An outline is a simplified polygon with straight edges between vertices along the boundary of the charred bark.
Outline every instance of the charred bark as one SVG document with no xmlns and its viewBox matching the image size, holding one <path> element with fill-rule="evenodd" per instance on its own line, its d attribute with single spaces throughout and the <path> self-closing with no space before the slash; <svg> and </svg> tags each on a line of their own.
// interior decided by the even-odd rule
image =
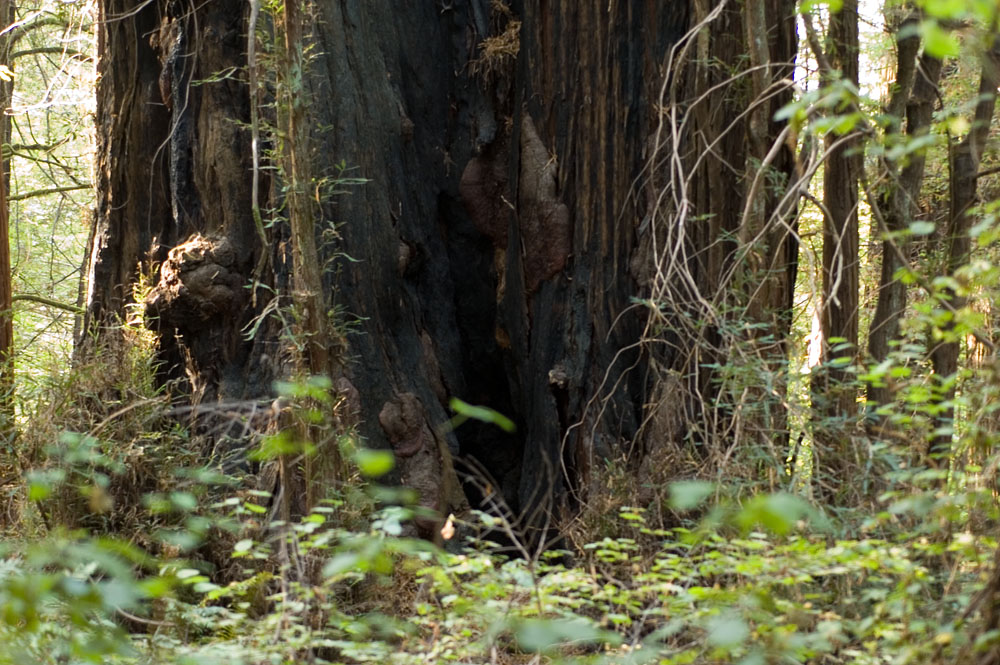
<svg viewBox="0 0 1000 665">
<path fill-rule="evenodd" d="M 269 379 L 264 378 L 241 331 L 254 316 L 245 288 L 260 247 L 248 212 L 250 185 L 247 148 L 248 95 L 245 86 L 233 77 L 219 76 L 244 67 L 242 48 L 245 31 L 244 4 L 236 1 L 194 5 L 177 0 L 139 4 L 124 0 L 100 3 L 99 42 L 97 212 L 89 269 L 85 335 L 79 344 L 85 353 L 94 339 L 107 341 L 126 316 L 126 305 L 145 296 L 150 324 L 160 333 L 159 342 L 167 376 L 188 382 L 187 390 L 195 402 L 256 397 L 269 391 Z M 141 275 L 152 284 L 148 295 L 132 292 Z M 108 333 L 92 338 L 89 333 L 104 328 Z"/>
<path fill-rule="evenodd" d="M 637 347 L 641 318 L 629 301 L 639 290 L 627 273 L 642 212 L 631 195 L 644 166 L 643 149 L 656 124 L 653 105 L 664 72 L 660 67 L 688 25 L 684 6 L 626 3 L 611 6 L 565 0 L 561 2 L 525 3 L 514 127 L 519 129 L 518 209 L 511 223 L 507 252 L 506 293 L 500 303 L 500 321 L 510 340 L 516 381 L 512 393 L 522 412 L 533 414 L 524 424 L 526 445 L 519 496 L 525 505 L 539 486 L 575 492 L 579 500 L 606 460 L 624 454 L 639 428 L 644 400 L 643 373 L 633 370 L 640 361 Z M 567 225 L 559 241 L 535 229 L 534 216 L 558 222 L 562 205 L 566 210 Z"/>
<path fill-rule="evenodd" d="M 624 456 L 641 428 L 650 380 L 639 341 L 646 314 L 630 300 L 650 286 L 641 273 L 644 218 L 653 207 L 637 190 L 650 165 L 647 150 L 660 122 L 659 92 L 676 46 L 699 11 L 694 5 L 557 0 L 396 3 L 388 0 L 351 0 L 303 6 L 303 39 L 313 52 L 297 94 L 309 102 L 296 122 L 309 164 L 324 296 L 335 315 L 333 383 L 352 403 L 368 445 L 392 448 L 398 459 L 398 479 L 419 490 L 423 504 L 445 514 L 466 504 L 453 464 L 478 478 L 463 487 L 474 501 L 489 491 L 538 529 L 582 500 L 605 459 Z M 194 400 L 243 399 L 266 395 L 282 349 L 274 327 L 264 326 L 252 342 L 239 334 L 267 306 L 246 295 L 262 251 L 270 252 L 270 269 L 262 279 L 287 299 L 300 275 L 289 274 L 290 246 L 300 242 L 279 214 L 263 248 L 254 225 L 246 77 L 217 75 L 245 69 L 246 3 L 104 0 L 101 6 L 99 109 L 99 208 L 91 261 L 87 321 L 105 326 L 124 314 L 139 267 L 154 278 L 146 310 L 157 318 L 162 355 L 189 381 Z M 727 172 L 724 161 L 748 165 L 743 124 L 734 133 L 722 130 L 741 100 L 730 98 L 706 120 L 725 147 L 698 183 L 701 212 L 715 220 L 693 239 L 701 284 L 733 271 L 737 255 L 724 233 L 738 228 L 751 178 Z M 761 270 L 776 286 L 765 295 L 777 340 L 787 333 L 795 250 L 785 232 L 789 211 L 781 190 L 761 189 L 766 237 Z M 779 25 L 767 31 L 771 81 L 784 78 L 795 54 L 794 11 L 787 0 L 768 0 L 765 17 Z M 515 435 L 482 424 L 447 430 L 449 398 L 490 406 L 517 422 Z M 736 63 L 743 47 L 739 11 L 733 7 L 711 33 Z M 784 129 L 770 118 L 791 92 L 777 90 L 767 100 L 765 141 Z M 281 210 L 285 183 L 274 181 L 261 209 Z M 770 168 L 788 178 L 794 158 L 781 146 Z M 340 195 L 343 164 L 368 183 Z M 685 408 L 701 408 L 693 391 Z"/>
<path fill-rule="evenodd" d="M 635 232 L 628 193 L 642 166 L 641 148 L 652 122 L 649 105 L 665 53 L 686 23 L 683 12 L 624 6 L 613 8 L 578 2 L 512 4 L 507 14 L 498 3 L 473 2 L 442 13 L 431 7 L 403 12 L 377 2 L 335 11 L 318 24 L 352 29 L 353 51 L 344 49 L 346 33 L 320 36 L 331 55 L 318 65 L 319 97 L 335 100 L 329 109 L 316 110 L 319 125 L 328 119 L 335 129 L 324 137 L 321 152 L 341 157 L 373 181 L 337 202 L 343 251 L 355 259 L 329 278 L 347 310 L 364 319 L 349 345 L 359 361 L 344 370 L 361 395 L 365 422 L 376 422 L 372 415 L 421 410 L 419 419 L 456 457 L 478 459 L 515 513 L 533 513 L 538 524 L 586 478 L 595 460 L 615 454 L 637 429 L 644 395 L 638 373 L 620 378 L 638 355 L 617 352 L 638 337 L 638 317 L 628 316 L 629 297 L 637 292 L 626 271 Z M 520 427 L 514 436 L 481 426 L 439 435 L 448 395 L 507 412 Z M 507 32 L 519 20 L 517 58 L 505 61 L 476 44 Z M 382 431 L 367 431 L 372 441 L 387 440 L 402 454 L 422 427 L 412 423 L 413 437 L 396 433 L 402 428 L 382 422 Z M 470 65 L 492 74 L 486 79 L 469 77 Z"/>
</svg>

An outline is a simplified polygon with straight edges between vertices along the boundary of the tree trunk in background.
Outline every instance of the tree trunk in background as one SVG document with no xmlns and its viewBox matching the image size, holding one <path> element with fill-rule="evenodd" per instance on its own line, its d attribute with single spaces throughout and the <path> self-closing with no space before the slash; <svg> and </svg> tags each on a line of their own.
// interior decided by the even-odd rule
<svg viewBox="0 0 1000 665">
<path fill-rule="evenodd" d="M 1000 631 L 1000 548 L 996 548 L 989 577 L 979 592 L 972 597 L 965 612 L 965 616 L 976 616 L 972 613 L 978 609 L 979 615 L 971 637 L 955 657 L 955 662 L 983 665 L 1000 665 L 1000 646 L 995 639 L 990 639 L 990 635 Z"/>
<path fill-rule="evenodd" d="M 918 199 L 924 175 L 927 152 L 921 150 L 910 154 L 901 170 L 890 164 L 887 190 L 877 198 L 882 225 L 879 231 L 886 236 L 882 241 L 881 271 L 876 309 L 870 327 L 868 350 L 873 362 L 880 363 L 888 358 L 891 342 L 898 339 L 900 322 L 906 309 L 907 288 L 904 282 L 896 278 L 897 272 L 908 265 L 909 244 L 899 235 L 918 215 Z M 942 67 L 942 61 L 925 53 L 918 60 L 919 38 L 914 34 L 907 35 L 902 31 L 915 26 L 916 18 L 903 21 L 898 34 L 898 56 L 896 84 L 887 110 L 896 122 L 891 131 L 899 133 L 905 120 L 905 139 L 914 140 L 928 133 L 937 95 L 937 87 Z M 887 404 L 893 396 L 890 386 L 869 384 L 866 399 L 876 405 Z"/>
<path fill-rule="evenodd" d="M 784 405 L 787 388 L 785 378 L 788 362 L 788 337 L 792 322 L 793 296 L 797 270 L 796 210 L 798 205 L 794 149 L 784 133 L 786 126 L 773 120 L 776 113 L 793 98 L 787 82 L 794 78 L 794 62 L 797 45 L 793 4 L 779 0 L 750 0 L 746 5 L 744 20 L 751 79 L 750 111 L 746 123 L 747 151 L 744 161 L 743 210 L 739 228 L 740 252 L 746 254 L 746 265 L 737 290 L 747 304 L 737 320 L 747 322 L 756 328 L 751 360 L 774 384 L 754 382 L 741 409 L 749 411 L 756 407 L 758 411 L 746 419 L 750 430 L 750 444 L 765 447 L 782 467 L 789 443 L 787 410 Z"/>
<path fill-rule="evenodd" d="M 9 211 L 10 162 L 4 149 L 0 159 L 0 436 L 10 439 L 14 432 L 14 382 L 13 281 L 10 246 Z M 11 120 L 6 111 L 11 105 L 13 92 L 13 80 L 6 76 L 0 78 L 0 111 L 3 115 L 0 125 L 0 147 L 10 145 Z M 0 65 L 10 71 L 12 66 L 11 55 L 13 33 L 9 31 L 0 36 Z M 9 0 L 0 0 L 0 25 L 11 26 L 15 19 L 15 4 Z"/>
<path fill-rule="evenodd" d="M 858 215 L 859 185 L 862 165 L 861 140 L 855 132 L 844 136 L 832 134 L 827 138 L 827 155 L 824 167 L 824 202 L 821 321 L 822 341 L 821 365 L 815 369 L 812 388 L 818 459 L 814 462 L 818 481 L 823 484 L 821 474 L 831 474 L 839 478 L 855 456 L 850 447 L 849 433 L 857 414 L 857 398 L 853 375 L 847 368 L 856 359 L 858 340 L 859 243 Z M 832 67 L 840 72 L 842 79 L 858 86 L 858 0 L 845 0 L 840 10 L 830 15 L 826 54 Z M 846 367 L 834 363 L 840 358 L 848 359 Z"/>
<path fill-rule="evenodd" d="M 639 340 L 647 313 L 630 299 L 649 293 L 649 233 L 642 222 L 657 206 L 651 171 L 665 171 L 649 152 L 659 127 L 664 76 L 698 86 L 704 80 L 677 70 L 673 48 L 708 9 L 701 3 L 608 3 L 597 0 L 549 0 L 398 3 L 390 0 L 347 0 L 305 7 L 303 39 L 314 55 L 302 80 L 310 163 L 324 291 L 340 325 L 330 342 L 343 351 L 332 377 L 369 444 L 396 452 L 399 480 L 419 491 L 422 503 L 447 515 L 491 487 L 534 528 L 583 500 L 608 459 L 622 458 L 641 429 L 652 381 Z M 266 397 L 287 356 L 272 316 L 249 342 L 240 332 L 269 306 L 247 290 L 262 250 L 252 217 L 249 109 L 245 70 L 247 6 L 242 2 L 101 0 L 100 38 L 98 214 L 91 258 L 87 320 L 111 338 L 115 317 L 123 317 L 140 270 L 150 274 L 155 288 L 145 297 L 171 377 L 201 403 Z M 722 178 L 696 182 L 698 213 L 709 219 L 688 241 L 705 289 L 720 273 L 744 273 L 744 261 L 722 237 L 738 229 L 753 177 L 727 170 L 725 163 L 749 166 L 744 123 L 725 131 L 741 102 L 734 93 L 682 137 L 687 155 L 695 159 L 694 131 L 709 130 L 723 142 L 719 158 L 697 172 Z M 768 179 L 760 215 L 757 275 L 766 281 L 767 319 L 782 358 L 795 271 L 795 244 L 786 237 L 790 209 Z M 795 54 L 794 3 L 767 0 L 765 12 L 768 63 L 771 82 L 787 76 Z M 267 284 L 286 298 L 291 293 L 290 254 L 298 241 L 280 218 L 269 231 Z M 517 422 L 514 435 L 477 422 L 447 431 L 449 398 L 493 407 Z M 740 11 L 734 6 L 710 29 L 712 42 L 729 45 L 727 63 L 744 68 Z M 784 128 L 771 119 L 791 91 L 771 92 L 763 146 Z M 781 146 L 770 168 L 787 181 L 794 158 Z M 281 210 L 284 183 L 273 181 L 262 209 Z M 460 486 L 453 464 L 477 470 L 479 481 Z M 337 195 L 343 175 L 368 178 L 367 184 Z M 698 363 L 686 366 L 695 383 L 716 391 Z M 686 411 L 701 410 L 703 394 L 693 390 L 680 402 Z M 745 281 L 740 307 L 755 300 Z M 691 441 L 679 430 L 674 443 Z"/>
<path fill-rule="evenodd" d="M 796 208 L 800 184 L 786 125 L 772 118 L 792 98 L 789 86 L 797 49 L 794 3 L 782 0 L 747 3 L 746 11 L 734 4 L 694 2 L 691 24 L 703 26 L 673 52 L 673 71 L 660 100 L 662 126 L 649 142 L 649 170 L 643 181 L 646 210 L 639 232 L 639 251 L 632 265 L 636 278 L 651 291 L 651 305 L 646 337 L 655 384 L 644 426 L 643 443 L 649 462 L 640 473 L 646 486 L 660 486 L 676 474 L 739 475 L 742 461 L 756 460 L 751 475 L 775 478 L 784 469 L 788 446 L 785 376 L 798 247 L 794 237 Z"/>
<path fill-rule="evenodd" d="M 284 176 L 287 182 L 288 213 L 292 250 L 292 270 L 294 277 L 294 300 L 299 320 L 298 332 L 303 338 L 305 360 L 304 365 L 309 374 L 327 376 L 332 369 L 329 362 L 327 323 L 328 306 L 324 297 L 320 263 L 316 246 L 316 229 L 314 209 L 314 196 L 310 190 L 316 185 L 312 172 L 308 118 L 308 97 L 296 87 L 304 84 L 300 73 L 305 71 L 303 28 L 299 0 L 285 0 L 282 21 L 284 50 L 282 90 L 283 96 L 280 102 L 279 125 L 284 137 L 282 142 L 284 165 Z"/>
<path fill-rule="evenodd" d="M 1000 85 L 1000 41 L 995 41 L 982 60 L 982 72 L 971 129 L 963 140 L 951 146 L 950 163 L 950 220 L 947 232 L 948 242 L 946 275 L 954 275 L 957 270 L 968 263 L 971 250 L 970 231 L 973 219 L 970 209 L 976 202 L 978 172 L 996 105 L 997 90 Z M 943 329 L 943 339 L 930 351 L 933 367 L 942 388 L 941 398 L 947 403 L 947 408 L 939 418 L 939 433 L 934 442 L 932 452 L 945 456 L 951 449 L 955 410 L 954 401 L 961 341 L 952 321 Z M 947 305 L 954 314 L 966 306 L 968 297 L 949 289 L 946 293 Z"/>
<path fill-rule="evenodd" d="M 316 211 L 319 195 L 312 192 L 320 187 L 313 175 L 308 110 L 310 98 L 304 94 L 307 44 L 303 38 L 304 22 L 300 0 L 284 0 L 281 25 L 284 45 L 282 73 L 279 78 L 278 123 L 281 140 L 283 170 L 282 175 L 286 183 L 287 215 L 290 228 L 294 303 L 296 324 L 293 331 L 301 346 L 300 372 L 313 376 L 329 377 L 333 368 L 330 361 L 331 336 L 329 315 L 330 307 L 324 294 L 321 264 L 316 244 Z M 314 456 L 306 454 L 302 466 L 302 479 L 305 485 L 303 510 L 307 511 L 316 505 L 317 484 L 319 480 L 315 471 Z M 287 521 L 291 510 L 292 491 L 295 487 L 290 461 L 284 456 L 281 461 L 281 474 L 283 486 L 283 520 Z M 339 450 L 332 446 L 324 452 L 329 469 L 339 469 Z M 317 437 L 307 435 L 308 428 L 302 427 L 302 434 L 315 442 Z M 340 474 L 331 473 L 331 481 Z M 312 434 L 318 434 L 317 428 L 313 428 Z"/>
</svg>

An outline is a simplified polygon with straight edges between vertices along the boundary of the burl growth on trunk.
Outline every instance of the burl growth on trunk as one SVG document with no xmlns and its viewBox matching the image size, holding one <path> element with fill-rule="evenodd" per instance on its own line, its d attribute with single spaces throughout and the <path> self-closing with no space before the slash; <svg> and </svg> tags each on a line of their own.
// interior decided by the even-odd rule
<svg viewBox="0 0 1000 665">
<path fill-rule="evenodd" d="M 433 512 L 437 517 L 419 516 L 415 521 L 420 534 L 425 537 L 433 536 L 439 527 L 441 518 L 449 511 L 457 511 L 464 507 L 464 497 L 461 493 L 447 449 L 432 431 L 423 405 L 413 393 L 406 392 L 385 403 L 379 414 L 379 421 L 390 442 L 400 468 L 402 484 L 415 490 L 419 495 L 419 504 Z"/>
<path fill-rule="evenodd" d="M 196 330 L 214 319 L 229 317 L 245 305 L 244 277 L 236 271 L 236 255 L 227 239 L 212 239 L 196 234 L 185 242 L 173 248 L 161 268 L 159 281 L 146 298 L 146 311 L 148 316 L 157 317 L 161 325 L 168 325 L 182 332 Z"/>
</svg>

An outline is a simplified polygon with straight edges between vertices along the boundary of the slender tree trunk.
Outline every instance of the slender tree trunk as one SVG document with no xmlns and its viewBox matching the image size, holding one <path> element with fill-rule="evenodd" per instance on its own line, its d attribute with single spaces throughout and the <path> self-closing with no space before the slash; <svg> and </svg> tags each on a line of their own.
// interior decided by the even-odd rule
<svg viewBox="0 0 1000 665">
<path fill-rule="evenodd" d="M 946 275 L 954 275 L 957 270 L 968 263 L 971 250 L 970 229 L 974 218 L 970 210 L 976 201 L 978 172 L 996 105 L 997 90 L 1000 85 L 1000 42 L 995 42 L 983 58 L 979 93 L 971 129 L 964 139 L 951 147 L 950 162 L 950 220 L 947 233 L 948 243 Z M 933 453 L 945 456 L 951 449 L 951 430 L 954 424 L 955 409 L 953 404 L 961 344 L 952 318 L 942 332 L 944 337 L 931 351 L 933 368 L 942 388 L 942 398 L 948 406 L 939 419 L 942 433 L 934 440 Z M 944 305 L 955 316 L 967 303 L 967 296 L 949 289 L 946 293 Z"/>
<path fill-rule="evenodd" d="M 10 158 L 0 156 L 0 436 L 10 439 L 14 433 L 14 342 L 13 319 L 13 291 L 10 248 L 9 209 Z M 12 103 L 13 81 L 6 77 L 0 80 L 0 110 L 3 114 L 0 124 L 0 147 L 10 144 L 11 121 L 6 112 Z M 12 32 L 5 32 L 0 38 L 0 63 L 8 72 L 12 70 L 11 51 Z M 0 0 L 0 25 L 11 26 L 16 17 L 14 1 L 10 0 Z"/>
<path fill-rule="evenodd" d="M 303 370 L 315 377 L 329 377 L 332 369 L 328 347 L 332 341 L 328 321 L 330 307 L 324 294 L 320 262 L 316 245 L 315 200 L 308 190 L 317 186 L 313 176 L 305 76 L 307 65 L 303 52 L 307 47 L 303 34 L 300 0 L 285 0 L 283 7 L 284 66 L 279 118 L 284 138 L 283 144 L 292 253 L 292 288 L 298 324 L 295 331 L 303 348 Z M 317 477 L 314 471 L 314 456 L 308 453 L 304 458 L 302 470 L 305 493 L 305 511 L 315 506 Z M 289 463 L 283 460 L 284 497 L 289 501 L 296 484 L 287 476 Z M 339 466 L 335 460 L 339 455 L 337 449 L 323 451 L 334 467 Z"/>
<path fill-rule="evenodd" d="M 306 44 L 303 38 L 303 27 L 299 0 L 287 0 L 284 4 L 284 43 L 285 51 L 282 107 L 286 177 L 288 181 L 289 222 L 291 227 L 293 289 L 308 372 L 317 376 L 327 376 L 331 370 L 327 346 L 329 342 L 326 322 L 328 306 L 324 297 L 319 258 L 316 246 L 314 200 L 308 189 L 315 185 L 311 170 L 310 132 L 308 124 L 305 73 L 307 65 L 303 53 Z"/>
<path fill-rule="evenodd" d="M 827 138 L 827 155 L 824 167 L 824 202 L 821 320 L 822 341 L 821 366 L 816 368 L 813 380 L 814 422 L 818 455 L 814 463 L 821 486 L 825 474 L 837 475 L 848 467 L 855 455 L 850 446 L 849 432 L 857 414 L 857 400 L 853 377 L 847 366 L 836 363 L 845 359 L 850 366 L 857 357 L 858 333 L 859 264 L 859 233 L 858 226 L 859 180 L 862 166 L 861 141 L 857 132 L 842 136 L 832 135 Z M 840 10 L 830 16 L 826 56 L 832 67 L 837 70 L 845 81 L 858 86 L 858 0 L 846 0 Z"/>
<path fill-rule="evenodd" d="M 923 150 L 908 155 L 908 161 L 900 170 L 889 164 L 887 191 L 877 198 L 877 212 L 881 218 L 880 232 L 884 235 L 881 253 L 881 271 L 876 308 L 870 328 L 868 349 L 872 362 L 881 363 L 888 358 L 892 341 L 898 339 L 900 321 L 906 309 L 907 286 L 897 275 L 900 269 L 908 266 L 909 243 L 900 234 L 917 215 L 919 195 L 925 170 L 926 154 Z M 905 134 L 907 141 L 916 139 L 929 132 L 942 66 L 942 61 L 925 53 L 918 59 L 919 38 L 915 35 L 906 36 L 904 30 L 915 25 L 917 19 L 909 19 L 902 24 L 899 31 L 897 77 L 888 111 L 891 117 L 899 119 L 891 131 L 899 133 L 905 120 Z M 867 390 L 867 400 L 876 405 L 888 404 L 894 395 L 889 383 L 882 385 L 870 384 Z"/>
<path fill-rule="evenodd" d="M 749 404 L 765 405 L 747 421 L 751 431 L 751 443 L 779 451 L 774 463 L 782 464 L 788 443 L 787 413 L 782 401 L 786 388 L 785 374 L 788 358 L 787 338 L 790 331 L 792 302 L 797 268 L 797 244 L 793 228 L 798 197 L 786 198 L 794 173 L 794 152 L 782 138 L 785 126 L 772 120 L 776 112 L 791 99 L 791 92 L 780 83 L 790 72 L 795 44 L 794 33 L 788 34 L 790 4 L 765 0 L 753 0 L 747 3 L 744 19 L 751 77 L 750 111 L 746 129 L 748 149 L 745 163 L 746 181 L 744 213 L 739 232 L 741 251 L 747 251 L 746 274 L 741 277 L 746 300 L 745 319 L 758 329 L 754 353 L 760 369 L 771 377 L 763 386 L 754 386 L 746 399 Z"/>
<path fill-rule="evenodd" d="M 995 552 L 989 577 L 978 593 L 972 597 L 962 617 L 972 616 L 978 610 L 980 617 L 973 638 L 983 638 L 1000 630 L 1000 547 Z M 980 639 L 969 639 L 958 653 L 955 662 L 983 665 L 1000 665 L 1000 648 L 995 639 L 983 639 L 984 647 L 980 646 Z"/>
</svg>

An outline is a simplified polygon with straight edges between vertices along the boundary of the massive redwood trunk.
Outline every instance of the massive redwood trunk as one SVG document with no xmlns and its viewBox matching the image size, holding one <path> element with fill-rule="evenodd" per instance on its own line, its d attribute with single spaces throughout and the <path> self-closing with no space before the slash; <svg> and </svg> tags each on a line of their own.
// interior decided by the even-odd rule
<svg viewBox="0 0 1000 665">
<path fill-rule="evenodd" d="M 699 13 L 685 3 L 558 0 L 422 2 L 349 0 L 306 6 L 309 64 L 302 84 L 312 177 L 326 304 L 337 317 L 326 347 L 340 352 L 333 383 L 357 410 L 359 428 L 370 444 L 395 450 L 401 481 L 418 489 L 423 503 L 446 513 L 466 502 L 453 469 L 477 471 L 479 482 L 466 485 L 469 500 L 489 486 L 535 524 L 576 498 L 607 458 L 621 457 L 640 429 L 651 381 L 638 341 L 647 312 L 630 299 L 649 294 L 636 245 L 654 205 L 644 188 L 660 118 L 660 87 L 675 61 L 671 53 Z M 259 209 L 278 211 L 265 246 L 258 238 L 253 219 L 246 40 L 248 5 L 234 0 L 212 2 L 101 0 L 99 106 L 99 210 L 91 260 L 88 320 L 93 328 L 123 315 L 139 270 L 149 273 L 154 289 L 145 298 L 166 362 L 165 378 L 176 378 L 197 402 L 269 397 L 271 379 L 285 371 L 288 350 L 269 315 L 252 340 L 241 332 L 269 307 L 267 289 L 247 290 L 263 264 L 262 281 L 288 303 L 302 276 L 289 273 L 292 239 L 282 211 L 285 184 L 279 174 L 266 181 Z M 516 421 L 516 434 L 473 422 L 448 431 L 450 397 L 492 407 Z M 782 78 L 794 53 L 793 15 L 785 2 L 767 2 L 769 15 L 783 22 L 771 58 L 773 79 Z M 795 269 L 784 239 L 759 251 L 779 253 L 772 271 L 783 285 L 767 297 L 786 310 Z M 738 211 L 748 186 L 740 175 L 720 197 Z M 764 206 L 773 228 L 783 228 L 784 216 L 770 192 Z M 275 81 L 266 81 L 255 93 L 267 110 Z M 700 236 L 700 251 L 717 251 L 719 236 Z M 369 180 L 340 194 L 343 175 Z M 261 46 L 273 37 L 267 17 L 261 17 Z M 791 154 L 784 152 L 775 169 L 788 177 Z M 706 195 L 704 215 L 719 210 Z M 780 108 L 782 92 L 769 105 Z"/>
<path fill-rule="evenodd" d="M 638 429 L 643 401 L 642 373 L 624 373 L 638 358 L 638 350 L 618 351 L 637 339 L 639 314 L 626 311 L 638 289 L 626 274 L 638 215 L 628 196 L 643 166 L 642 147 L 653 126 L 653 103 L 666 53 L 687 24 L 684 10 L 569 1 L 513 4 L 475 2 L 445 10 L 426 4 L 403 11 L 389 2 L 323 8 L 316 24 L 324 58 L 314 66 L 315 98 L 332 100 L 315 108 L 316 126 L 330 126 L 318 154 L 344 160 L 372 182 L 331 203 L 328 217 L 341 222 L 342 251 L 355 259 L 328 276 L 341 304 L 362 321 L 348 342 L 357 359 L 343 370 L 361 395 L 363 428 L 372 441 L 393 445 L 399 455 L 411 454 L 413 438 L 439 432 L 450 396 L 490 406 L 514 418 L 519 430 L 511 436 L 487 425 L 469 425 L 442 436 L 451 455 L 480 462 L 515 512 L 550 508 L 588 474 L 595 459 L 616 455 Z M 489 36 L 518 40 L 515 58 L 478 45 Z M 426 484 L 423 468 L 403 462 L 404 481 Z"/>
<path fill-rule="evenodd" d="M 620 457 L 637 433 L 642 417 L 646 376 L 636 346 L 644 313 L 631 305 L 631 298 L 641 294 L 628 269 L 646 205 L 637 203 L 637 183 L 645 167 L 645 147 L 658 122 L 655 106 L 669 52 L 689 25 L 683 4 L 563 2 L 523 3 L 524 21 L 510 144 L 520 166 L 509 181 L 518 201 L 506 245 L 505 292 L 499 305 L 499 323 L 511 343 L 510 356 L 514 361 L 512 396 L 519 413 L 528 414 L 523 434 L 526 442 L 519 495 L 525 503 L 538 486 L 575 489 L 600 471 L 606 458 Z"/>
</svg>

